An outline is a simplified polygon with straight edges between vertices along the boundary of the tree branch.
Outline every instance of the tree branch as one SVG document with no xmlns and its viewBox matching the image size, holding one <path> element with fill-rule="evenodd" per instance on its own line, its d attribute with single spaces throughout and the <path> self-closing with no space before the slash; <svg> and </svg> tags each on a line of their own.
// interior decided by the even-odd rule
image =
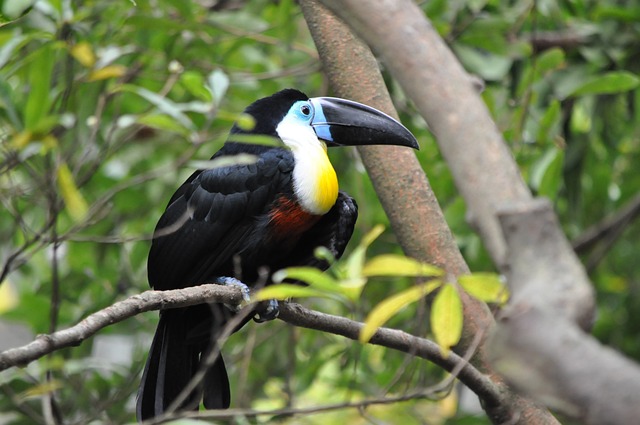
<svg viewBox="0 0 640 425">
<path fill-rule="evenodd" d="M 207 284 L 196 287 L 166 291 L 147 291 L 118 302 L 97 312 L 90 315 L 73 327 L 50 334 L 40 335 L 32 342 L 24 346 L 7 350 L 0 353 L 0 371 L 16 366 L 24 365 L 54 351 L 71 346 L 76 346 L 105 327 L 147 311 L 190 306 L 207 302 L 219 302 L 237 305 L 242 302 L 242 295 L 239 289 L 227 287 L 217 284 Z"/>
<path fill-rule="evenodd" d="M 583 254 L 589 251 L 592 251 L 588 258 L 586 267 L 588 271 L 594 270 L 602 259 L 613 245 L 622 235 L 627 228 L 640 214 L 640 192 L 624 205 L 617 211 L 607 216 L 599 222 L 586 229 L 583 233 L 572 242 L 573 249 L 579 254 Z"/>
<path fill-rule="evenodd" d="M 523 40 L 530 42 L 535 52 L 540 52 L 557 47 L 566 50 L 578 48 L 588 43 L 589 37 L 574 30 L 559 30 L 557 31 L 536 31 L 535 33 L 525 34 L 521 35 Z"/>
<path fill-rule="evenodd" d="M 407 255 L 440 266 L 456 277 L 469 271 L 453 237 L 425 174 L 412 151 L 401 148 L 367 146 L 359 150 L 373 184 L 401 245 Z M 336 94 L 371 105 L 393 116 L 397 116 L 378 67 L 378 63 L 368 47 L 352 33 L 350 29 L 317 2 L 310 0 L 302 0 L 301 6 L 323 64 L 324 69 Z M 486 305 L 463 293 L 464 332 L 462 340 L 455 350 L 458 354 L 467 352 L 470 347 L 478 347 L 469 361 L 498 385 L 503 396 L 498 403 L 483 399 L 483 404 L 488 414 L 495 423 L 506 423 L 520 416 L 524 423 L 533 416 L 546 418 L 550 424 L 557 423 L 549 413 L 511 391 L 492 369 L 485 354 L 486 345 L 481 341 L 479 345 L 472 342 L 479 336 L 483 339 L 494 324 L 493 318 Z M 384 29 L 385 34 L 401 21 L 388 21 Z M 369 2 L 364 2 L 365 10 Z"/>
<path fill-rule="evenodd" d="M 239 288 L 213 284 L 205 284 L 199 286 L 167 291 L 148 291 L 128 298 L 90 315 L 76 325 L 49 335 L 40 335 L 32 342 L 21 347 L 10 349 L 0 353 L 0 371 L 16 366 L 21 366 L 62 348 L 76 346 L 102 329 L 146 311 L 183 307 L 209 302 L 216 302 L 238 305 L 243 301 L 242 294 Z M 426 359 L 453 373 L 473 391 L 489 403 L 499 404 L 504 396 L 492 381 L 476 369 L 464 359 L 454 353 L 444 356 L 436 343 L 398 330 L 380 328 L 369 342 Z M 357 341 L 363 324 L 349 319 L 313 311 L 293 303 L 280 303 L 280 319 L 293 325 L 335 334 Z"/>
<path fill-rule="evenodd" d="M 640 416 L 640 405 L 635 401 L 640 391 L 640 367 L 613 350 L 603 346 L 594 338 L 584 333 L 576 324 L 587 327 L 592 319 L 583 307 L 593 302 L 588 277 L 561 230 L 550 202 L 541 199 L 504 208 L 499 215 L 509 249 L 510 271 L 507 276 L 512 294 L 509 307 L 499 325 L 491 346 L 497 369 L 508 375 L 511 383 L 542 400 L 547 404 L 579 419 L 585 424 L 634 424 Z"/>
</svg>

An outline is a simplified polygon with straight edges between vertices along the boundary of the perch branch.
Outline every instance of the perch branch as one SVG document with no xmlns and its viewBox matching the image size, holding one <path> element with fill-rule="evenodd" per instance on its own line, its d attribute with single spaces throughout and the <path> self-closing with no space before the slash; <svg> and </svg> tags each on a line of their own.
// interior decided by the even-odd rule
<svg viewBox="0 0 640 425">
<path fill-rule="evenodd" d="M 0 371 L 16 366 L 21 366 L 62 348 L 78 345 L 105 327 L 132 317 L 140 313 L 155 310 L 184 307 L 209 302 L 216 302 L 238 305 L 243 301 L 241 292 L 238 288 L 212 284 L 205 284 L 199 286 L 167 291 L 149 291 L 127 298 L 88 316 L 76 325 L 49 335 L 40 335 L 33 341 L 21 347 L 10 349 L 0 353 Z M 443 357 L 437 343 L 396 330 L 381 327 L 371 340 L 371 343 L 407 353 L 432 361 L 449 371 L 457 373 L 458 378 L 485 400 L 491 403 L 498 403 L 503 396 L 493 382 L 461 357 L 453 353 Z M 293 325 L 335 334 L 357 340 L 363 325 L 362 323 L 336 316 L 316 312 L 292 303 L 280 303 L 280 319 Z"/>
</svg>

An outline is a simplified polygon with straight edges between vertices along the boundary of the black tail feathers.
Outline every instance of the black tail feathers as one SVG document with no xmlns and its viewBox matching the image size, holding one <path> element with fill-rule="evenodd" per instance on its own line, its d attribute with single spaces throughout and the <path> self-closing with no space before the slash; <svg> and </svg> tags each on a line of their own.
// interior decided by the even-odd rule
<svg viewBox="0 0 640 425">
<path fill-rule="evenodd" d="M 208 306 L 198 306 L 185 309 L 166 310 L 161 313 L 159 323 L 150 350 L 138 393 L 136 410 L 137 420 L 142 421 L 163 414 L 190 382 L 199 369 L 201 360 L 206 358 L 212 338 L 211 331 L 194 335 L 194 329 L 201 328 L 202 322 L 201 311 L 191 311 L 198 307 L 203 308 Z M 181 403 L 178 410 L 197 410 L 203 397 L 206 409 L 219 409 L 228 408 L 230 403 L 230 395 L 229 382 L 224 362 L 220 354 L 214 363 L 207 371 L 203 380 Z"/>
</svg>

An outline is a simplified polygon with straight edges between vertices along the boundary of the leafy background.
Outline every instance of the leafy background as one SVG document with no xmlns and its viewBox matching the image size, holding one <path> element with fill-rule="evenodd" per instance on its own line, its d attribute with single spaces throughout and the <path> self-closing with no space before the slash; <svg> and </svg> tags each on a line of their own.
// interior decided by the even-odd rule
<svg viewBox="0 0 640 425">
<path fill-rule="evenodd" d="M 46 333 L 72 325 L 91 312 L 146 289 L 146 261 L 150 234 L 170 195 L 195 167 L 193 161 L 207 159 L 221 146 L 233 121 L 248 103 L 286 87 L 296 87 L 313 96 L 330 94 L 302 15 L 293 0 L 184 1 L 180 0 L 102 1 L 40 0 L 19 19 L 21 11 L 6 10 L 24 1 L 0 3 L 4 24 L 0 29 L 0 282 L 1 322 L 19 324 L 23 333 Z M 484 98 L 533 192 L 552 199 L 569 238 L 578 239 L 588 228 L 640 197 L 640 88 L 640 8 L 635 1 L 456 1 L 432 0 L 420 5 L 469 72 L 485 81 Z M 224 348 L 231 370 L 234 406 L 260 408 L 308 406 L 400 394 L 439 383 L 446 375 L 433 365 L 390 350 L 351 343 L 337 336 L 292 328 L 277 322 L 246 326 Z M 124 423 L 133 420 L 133 399 L 157 315 L 150 312 L 109 328 L 79 347 L 64 350 L 24 368 L 0 373 L 0 422 L 13 424 L 44 423 L 41 396 L 53 390 L 65 423 Z M 629 219 L 617 235 L 606 235 L 580 251 L 598 292 L 597 337 L 639 361 L 640 271 L 637 262 L 640 227 Z M 472 271 L 493 270 L 479 239 L 465 222 L 465 206 L 427 128 L 390 77 L 386 79 L 402 119 L 421 142 L 420 159 Z M 436 399 L 298 417 L 291 423 L 420 423 L 483 424 L 487 420 L 457 407 L 456 395 L 442 394 Z M 388 223 L 354 150 L 331 151 L 342 187 L 358 199 L 360 216 L 352 247 L 376 225 Z M 383 299 L 414 284 L 409 278 L 371 278 L 357 303 L 307 299 L 307 306 L 361 320 Z M 418 303 L 396 314 L 388 325 L 421 335 L 429 335 L 424 304 Z M 391 232 L 387 230 L 369 247 L 368 256 L 399 251 Z"/>
</svg>

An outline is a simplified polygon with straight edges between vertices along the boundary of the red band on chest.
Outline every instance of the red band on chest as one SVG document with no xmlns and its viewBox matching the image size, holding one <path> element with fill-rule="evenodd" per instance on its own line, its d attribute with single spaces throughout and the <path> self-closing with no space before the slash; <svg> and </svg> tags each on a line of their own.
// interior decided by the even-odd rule
<svg viewBox="0 0 640 425">
<path fill-rule="evenodd" d="M 286 237 L 289 234 L 297 236 L 310 228 L 319 220 L 320 216 L 314 215 L 303 210 L 297 202 L 282 196 L 274 202 L 274 206 L 270 213 L 270 223 L 275 233 Z"/>
</svg>

